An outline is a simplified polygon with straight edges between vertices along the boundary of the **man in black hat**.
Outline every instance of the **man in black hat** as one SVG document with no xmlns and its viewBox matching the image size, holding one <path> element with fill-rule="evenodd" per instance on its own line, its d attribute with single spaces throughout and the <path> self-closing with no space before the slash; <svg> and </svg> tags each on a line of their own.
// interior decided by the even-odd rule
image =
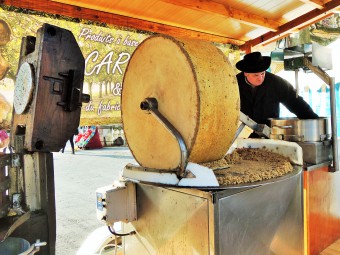
<svg viewBox="0 0 340 255">
<path fill-rule="evenodd" d="M 282 78 L 276 75 L 266 71 L 269 67 L 271 63 L 271 58 L 266 56 L 262 56 L 260 52 L 253 52 L 244 56 L 243 60 L 236 63 L 236 68 L 242 71 L 236 76 L 238 81 L 241 105 L 241 112 L 248 116 L 256 122 L 260 124 L 266 124 L 270 126 L 269 118 L 279 118 L 280 109 L 279 108 L 280 103 L 286 106 L 287 109 L 293 113 L 300 119 L 315 119 L 319 117 L 304 100 L 301 96 L 296 97 L 296 91 L 290 83 Z"/>
</svg>

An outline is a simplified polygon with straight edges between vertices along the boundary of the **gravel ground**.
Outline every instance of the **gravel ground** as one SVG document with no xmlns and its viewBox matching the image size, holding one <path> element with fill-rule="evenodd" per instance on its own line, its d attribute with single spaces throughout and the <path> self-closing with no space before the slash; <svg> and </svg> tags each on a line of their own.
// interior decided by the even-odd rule
<svg viewBox="0 0 340 255">
<path fill-rule="evenodd" d="M 127 147 L 104 147 L 103 149 L 91 150 L 77 150 L 73 155 L 68 144 L 64 153 L 59 152 L 54 154 L 55 187 L 56 199 L 57 236 L 56 245 L 56 255 L 75 255 L 88 236 L 95 230 L 105 225 L 96 218 L 96 198 L 95 193 L 97 188 L 104 186 L 110 185 L 114 180 L 118 179 L 119 173 L 127 163 L 136 163 Z"/>
</svg>

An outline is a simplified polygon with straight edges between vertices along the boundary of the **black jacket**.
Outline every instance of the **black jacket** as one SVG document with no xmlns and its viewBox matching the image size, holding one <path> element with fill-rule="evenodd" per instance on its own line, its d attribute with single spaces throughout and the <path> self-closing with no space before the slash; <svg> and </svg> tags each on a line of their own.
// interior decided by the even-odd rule
<svg viewBox="0 0 340 255">
<path fill-rule="evenodd" d="M 300 119 L 314 119 L 318 118 L 318 115 L 314 113 L 310 106 L 299 95 L 296 99 L 296 91 L 292 85 L 287 81 L 280 77 L 271 73 L 266 72 L 264 83 L 256 88 L 256 94 L 252 97 L 252 87 L 246 83 L 244 73 L 242 72 L 237 74 L 237 78 L 239 87 L 241 107 L 241 112 L 248 116 L 256 122 L 260 124 L 265 124 L 270 125 L 268 118 L 279 118 L 279 104 L 281 103 L 286 106 L 288 110 L 295 114 Z"/>
</svg>

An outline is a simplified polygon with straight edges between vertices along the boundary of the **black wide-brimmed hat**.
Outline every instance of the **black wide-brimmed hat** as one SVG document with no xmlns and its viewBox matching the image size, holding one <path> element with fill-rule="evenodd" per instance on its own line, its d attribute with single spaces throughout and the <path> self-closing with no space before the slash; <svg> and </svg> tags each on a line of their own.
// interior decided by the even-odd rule
<svg viewBox="0 0 340 255">
<path fill-rule="evenodd" d="M 243 60 L 240 60 L 240 61 L 236 63 L 236 68 L 243 72 L 252 73 L 262 72 L 268 69 L 271 63 L 271 58 L 267 56 L 261 56 L 263 55 L 259 52 L 253 52 L 244 56 Z"/>
</svg>

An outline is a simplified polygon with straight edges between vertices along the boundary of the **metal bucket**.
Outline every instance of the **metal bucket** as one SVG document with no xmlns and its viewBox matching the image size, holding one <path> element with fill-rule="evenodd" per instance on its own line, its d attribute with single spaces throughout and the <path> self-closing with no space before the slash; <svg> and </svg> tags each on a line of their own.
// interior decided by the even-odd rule
<svg viewBox="0 0 340 255">
<path fill-rule="evenodd" d="M 17 255 L 26 252 L 30 247 L 30 243 L 26 240 L 22 238 L 11 237 L 7 237 L 4 242 L 0 242 L 0 254 L 3 255 Z"/>
<path fill-rule="evenodd" d="M 321 117 L 317 119 L 309 119 L 287 118 L 269 119 L 271 123 L 271 138 L 297 142 L 314 142 L 328 140 L 331 136 L 331 128 L 330 119 L 325 117 Z"/>
</svg>

